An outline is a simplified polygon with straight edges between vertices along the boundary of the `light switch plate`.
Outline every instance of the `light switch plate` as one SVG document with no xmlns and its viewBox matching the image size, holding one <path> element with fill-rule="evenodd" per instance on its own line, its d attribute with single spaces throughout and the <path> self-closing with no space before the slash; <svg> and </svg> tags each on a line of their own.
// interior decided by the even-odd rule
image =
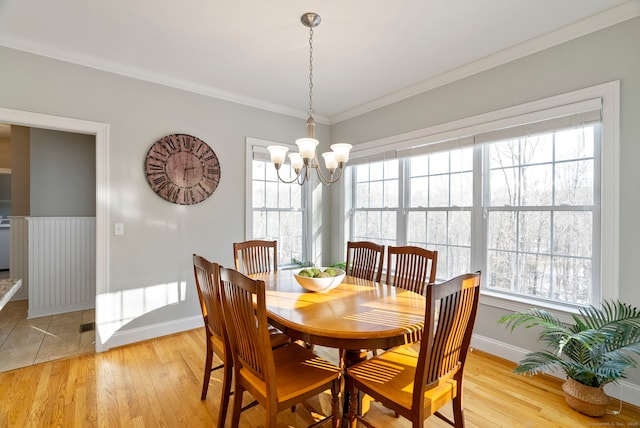
<svg viewBox="0 0 640 428">
<path fill-rule="evenodd" d="M 124 235 L 124 223 L 115 223 L 114 227 L 114 231 L 115 235 Z"/>
</svg>

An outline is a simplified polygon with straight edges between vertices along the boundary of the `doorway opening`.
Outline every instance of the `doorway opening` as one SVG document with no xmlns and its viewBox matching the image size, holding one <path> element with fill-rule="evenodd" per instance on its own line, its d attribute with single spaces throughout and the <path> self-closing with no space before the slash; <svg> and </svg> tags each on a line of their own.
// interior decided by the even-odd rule
<svg viewBox="0 0 640 428">
<path fill-rule="evenodd" d="M 0 108 L 0 122 L 27 127 L 33 127 L 61 131 L 95 135 L 96 153 L 96 238 L 95 244 L 96 270 L 95 284 L 96 288 L 95 321 L 95 352 L 102 352 L 108 350 L 107 338 L 100 337 L 100 327 L 106 314 L 102 309 L 100 303 L 100 296 L 107 292 L 108 278 L 108 247 L 109 243 L 108 224 L 109 201 L 108 186 L 108 144 L 109 124 L 93 122 L 65 117 L 55 116 L 4 108 Z"/>
</svg>

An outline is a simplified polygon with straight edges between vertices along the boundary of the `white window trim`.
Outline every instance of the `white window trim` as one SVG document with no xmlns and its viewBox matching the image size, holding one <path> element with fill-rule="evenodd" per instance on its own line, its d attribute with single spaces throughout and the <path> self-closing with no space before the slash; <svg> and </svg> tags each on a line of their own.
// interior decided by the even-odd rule
<svg viewBox="0 0 640 428">
<path fill-rule="evenodd" d="M 397 152 L 440 141 L 466 137 L 487 129 L 487 124 L 517 122 L 522 115 L 535 116 L 540 111 L 555 108 L 561 109 L 569 104 L 585 102 L 595 98 L 602 98 L 601 197 L 601 247 L 600 292 L 601 300 L 617 299 L 619 294 L 619 232 L 620 178 L 618 173 L 620 164 L 620 81 L 613 81 L 591 87 L 459 120 L 360 144 L 354 147 L 350 156 L 355 162 L 359 158 L 381 159 L 385 157 L 394 157 Z M 509 298 L 483 290 L 480 302 L 489 306 L 516 311 L 527 311 L 533 304 L 525 299 Z M 543 306 L 561 315 L 574 313 L 578 311 L 560 304 L 556 305 L 539 302 L 535 306 Z M 478 269 L 479 265 L 472 265 L 472 269 Z"/>
<path fill-rule="evenodd" d="M 288 147 L 291 150 L 297 150 L 297 147 L 290 144 L 278 142 L 251 137 L 246 137 L 245 144 L 245 228 L 245 240 L 253 236 L 253 203 L 252 199 L 253 193 L 252 185 L 253 155 L 253 147 L 260 147 L 265 149 L 270 145 L 280 145 Z M 313 236 L 309 233 L 312 219 L 311 214 L 312 210 L 307 208 L 311 206 L 311 199 L 310 192 L 303 191 L 302 202 L 307 209 L 305 209 L 305 217 L 304 221 L 306 232 L 306 236 Z M 311 243 L 307 240 L 305 243 L 305 250 L 306 258 L 310 258 L 311 252 Z"/>
</svg>

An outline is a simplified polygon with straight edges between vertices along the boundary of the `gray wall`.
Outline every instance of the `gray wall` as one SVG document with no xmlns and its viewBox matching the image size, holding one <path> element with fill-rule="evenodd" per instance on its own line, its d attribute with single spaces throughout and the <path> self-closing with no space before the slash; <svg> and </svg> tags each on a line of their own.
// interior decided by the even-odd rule
<svg viewBox="0 0 640 428">
<path fill-rule="evenodd" d="M 640 17 L 526 57 L 349 120 L 333 125 L 331 129 L 333 141 L 365 142 L 452 121 L 615 80 L 621 80 L 621 152 L 620 175 L 620 282 L 618 286 L 620 299 L 634 304 L 640 304 L 640 288 L 637 283 L 636 266 L 640 256 L 640 224 L 637 219 L 640 208 L 640 120 L 640 50 L 637 45 L 640 38 Z M 505 328 L 496 325 L 496 320 L 507 312 L 490 306 L 481 305 L 475 332 L 489 338 L 531 350 L 539 347 L 532 332 L 509 333 Z M 640 370 L 634 370 L 630 380 L 640 386 Z"/>
<path fill-rule="evenodd" d="M 0 217 L 7 218 L 11 213 L 11 174 L 4 174 L 0 173 Z"/>
<path fill-rule="evenodd" d="M 11 126 L 11 160 L 12 176 L 11 183 L 12 205 L 11 210 L 13 216 L 28 216 L 30 212 L 30 128 L 22 126 Z"/>
<path fill-rule="evenodd" d="M 0 201 L 10 201 L 11 197 L 11 174 L 0 174 Z"/>
<path fill-rule="evenodd" d="M 106 246 L 109 256 L 107 294 L 98 297 L 104 307 L 115 308 L 108 316 L 120 333 L 144 331 L 149 326 L 166 325 L 178 320 L 201 316 L 194 284 L 191 255 L 195 252 L 226 265 L 232 265 L 232 243 L 245 238 L 245 137 L 250 136 L 282 143 L 292 142 L 306 132 L 305 118 L 295 118 L 72 64 L 0 46 L 0 107 L 109 124 L 108 171 L 109 202 L 108 217 L 110 232 Z M 216 153 L 221 163 L 221 181 L 215 193 L 204 202 L 191 206 L 179 206 L 163 200 L 150 189 L 143 172 L 143 160 L 148 149 L 158 138 L 173 133 L 187 133 L 205 140 Z M 329 143 L 329 126 L 317 125 L 316 134 L 325 144 Z M 113 223 L 124 223 L 125 235 L 113 235 Z M 163 291 L 171 294 L 160 304 Z"/>
<path fill-rule="evenodd" d="M 142 316 L 128 317 L 128 312 L 114 313 L 112 317 L 125 321 L 125 331 L 197 315 L 199 310 L 193 282 L 191 255 L 194 251 L 226 265 L 232 264 L 231 243 L 244 237 L 245 136 L 290 143 L 304 131 L 304 120 L 285 116 L 22 52 L 0 47 L 0 107 L 105 123 L 109 124 L 109 223 L 125 223 L 124 236 L 109 236 L 108 299 L 126 303 L 141 299 L 140 306 L 144 306 L 146 293 L 161 284 L 187 284 L 179 300 L 147 312 Z M 620 298 L 635 303 L 640 302 L 640 289 L 635 282 L 635 265 L 640 256 L 640 225 L 636 220 L 640 207 L 640 194 L 637 189 L 640 178 L 640 56 L 640 18 L 631 20 L 349 120 L 328 127 L 319 125 L 316 133 L 321 141 L 360 143 L 463 118 L 618 79 L 622 82 L 620 261 Z M 177 132 L 189 133 L 203 139 L 213 148 L 221 162 L 222 179 L 216 192 L 205 202 L 192 206 L 177 206 L 164 201 L 151 191 L 142 172 L 142 162 L 147 149 L 158 137 Z M 476 331 L 484 336 L 530 349 L 537 348 L 533 336 L 509 334 L 494 321 L 505 312 L 489 306 L 482 306 Z M 323 258 L 325 262 L 344 259 L 343 248 L 338 249 L 330 242 L 338 225 L 333 219 L 338 191 L 335 186 L 331 188 L 332 202 L 323 204 L 323 248 L 332 253 Z M 640 373 L 632 373 L 631 381 L 640 385 Z"/>
<path fill-rule="evenodd" d="M 95 136 L 33 128 L 30 133 L 30 169 L 31 173 L 30 184 L 30 216 L 95 216 L 96 200 L 96 173 Z"/>
</svg>

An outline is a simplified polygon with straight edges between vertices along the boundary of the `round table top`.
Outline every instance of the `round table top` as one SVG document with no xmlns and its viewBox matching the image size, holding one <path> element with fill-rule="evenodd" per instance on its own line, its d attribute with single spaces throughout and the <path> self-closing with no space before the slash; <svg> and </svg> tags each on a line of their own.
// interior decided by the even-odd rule
<svg viewBox="0 0 640 428">
<path fill-rule="evenodd" d="M 271 322 L 291 337 L 313 344 L 350 350 L 386 348 L 419 340 L 424 324 L 425 298 L 416 293 L 384 284 L 358 278 L 347 276 L 339 286 L 325 293 L 315 293 L 302 288 L 294 278 L 292 271 L 283 270 L 275 272 L 255 274 L 250 277 L 265 281 L 267 312 Z"/>
</svg>

